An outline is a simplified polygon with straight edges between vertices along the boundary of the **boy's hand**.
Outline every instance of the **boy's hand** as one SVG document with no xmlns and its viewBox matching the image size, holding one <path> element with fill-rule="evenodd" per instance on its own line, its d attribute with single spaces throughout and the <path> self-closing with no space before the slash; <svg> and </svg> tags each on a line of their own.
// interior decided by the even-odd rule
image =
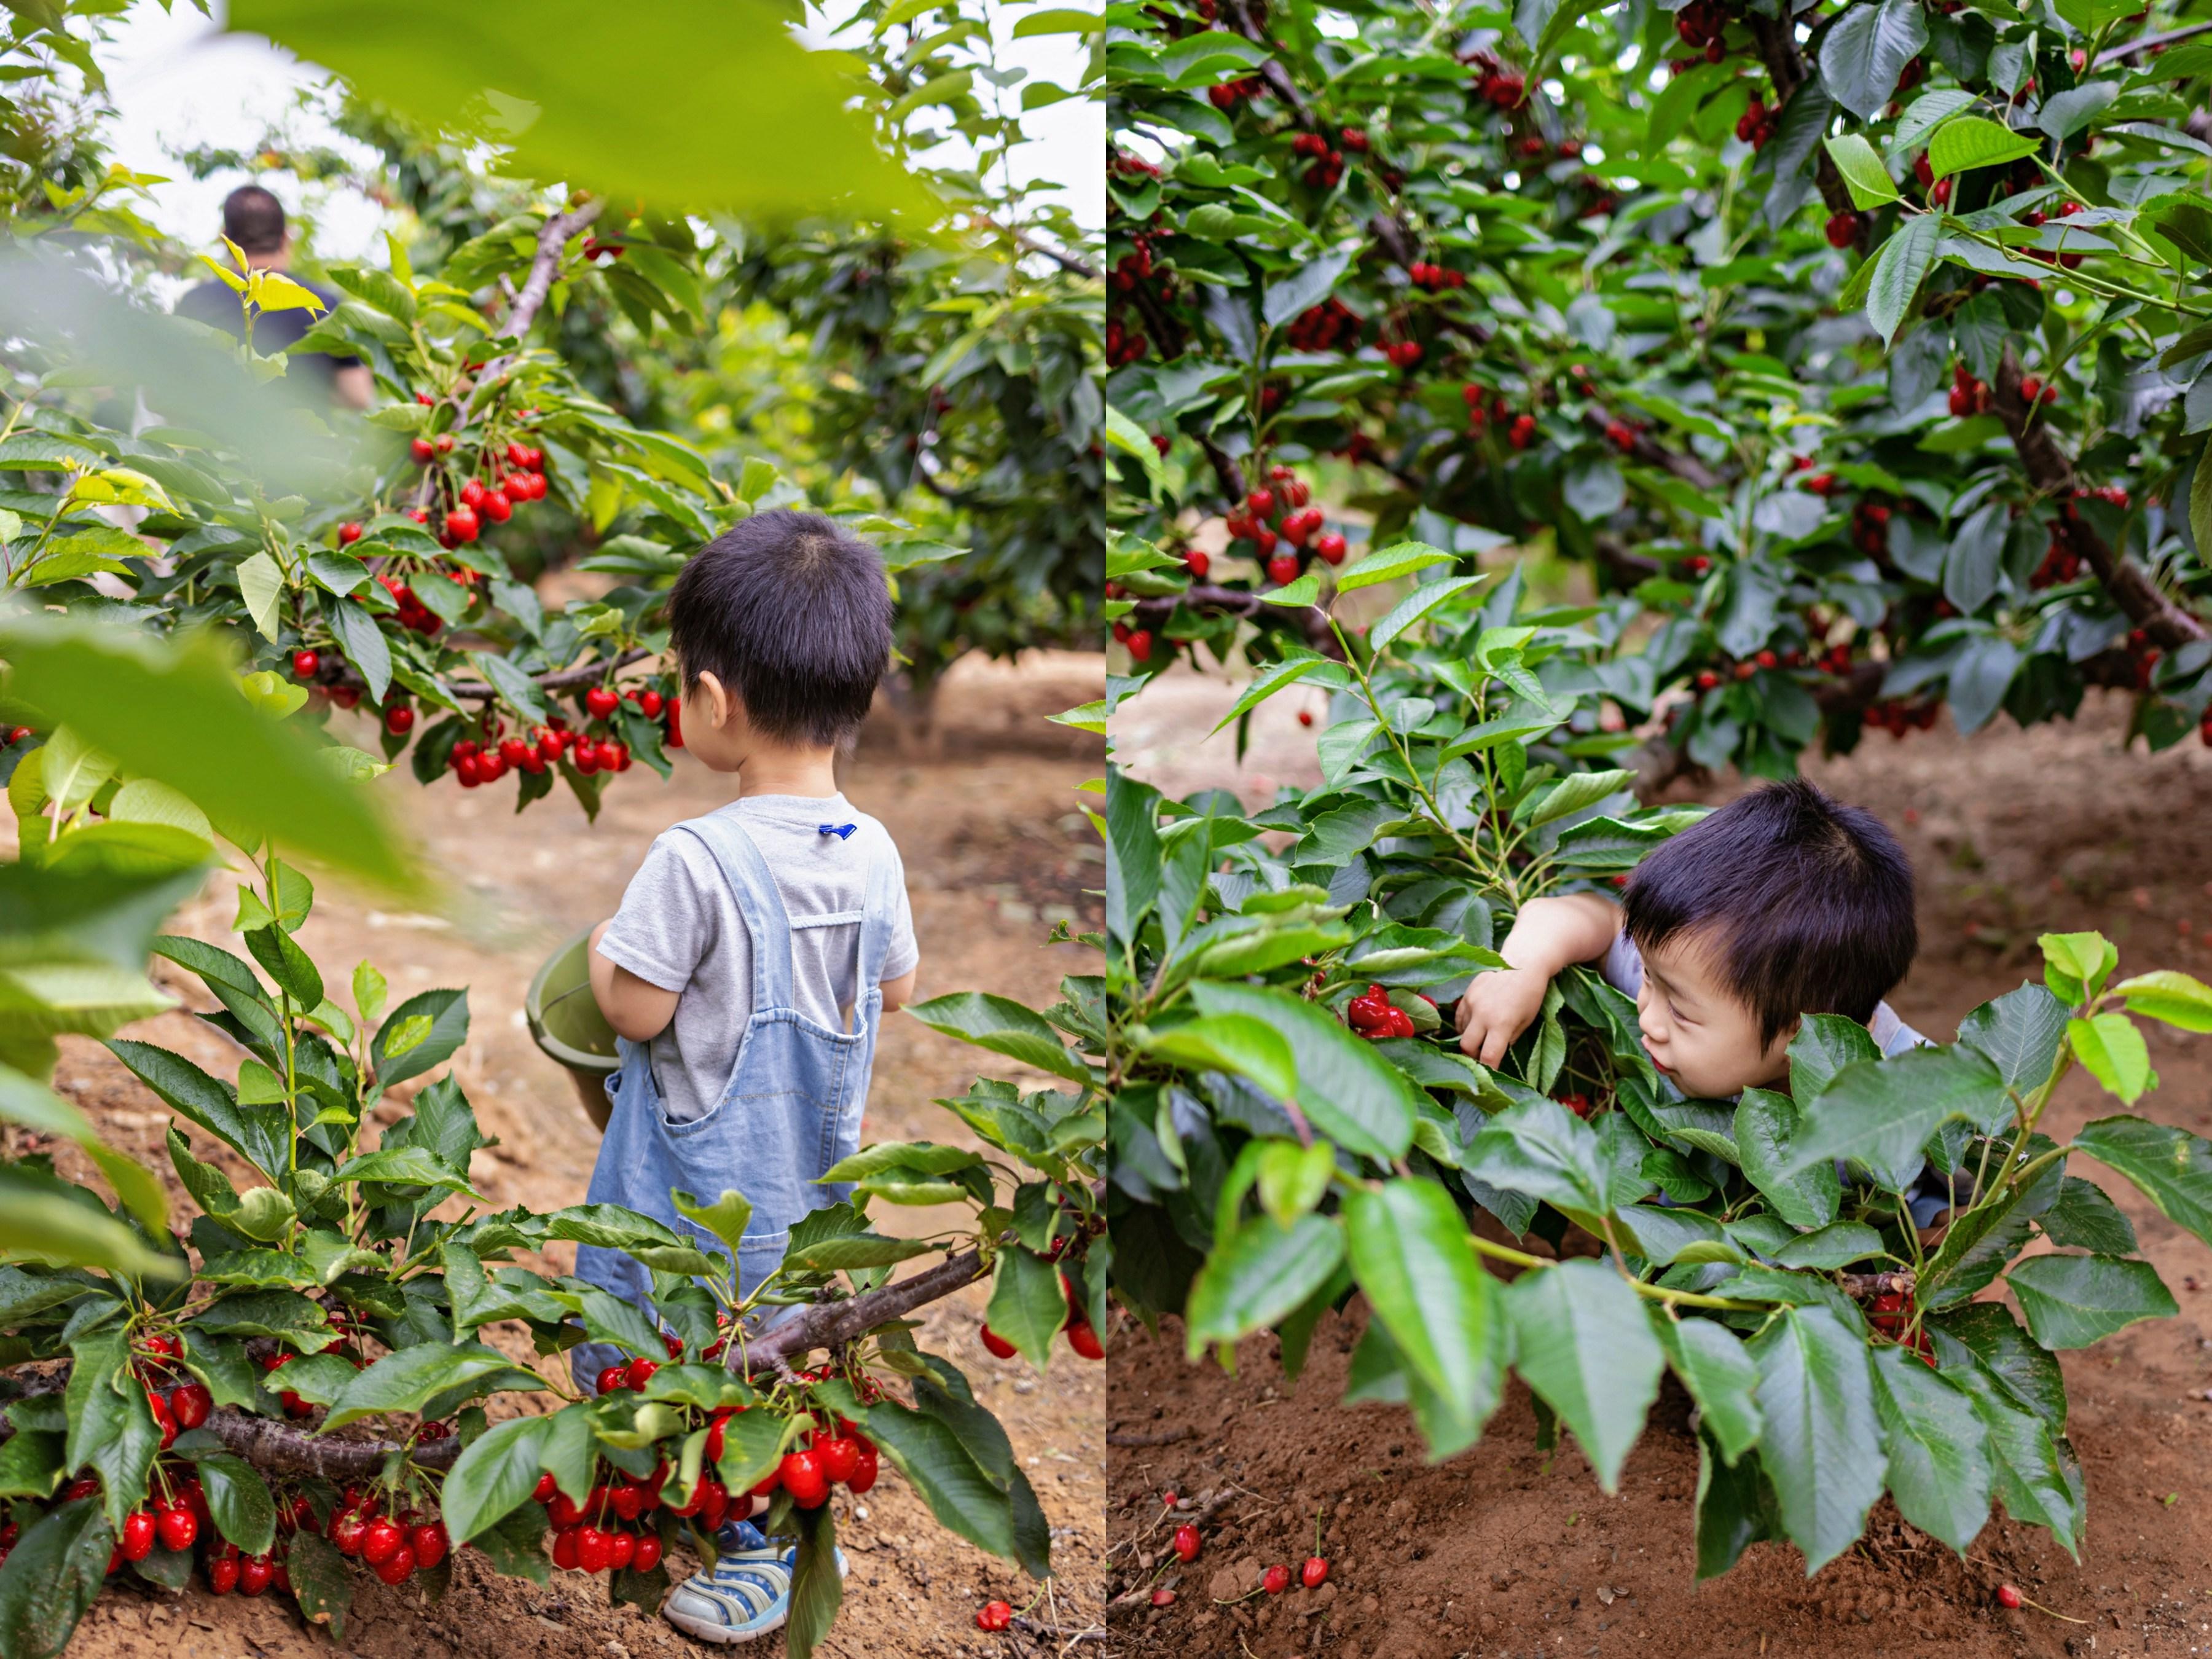
<svg viewBox="0 0 2212 1659">
<path fill-rule="evenodd" d="M 1510 1046 L 1540 1015 L 1551 976 L 1534 969 L 1510 968 L 1477 974 L 1458 1003 L 1459 1045 L 1463 1052 L 1486 1066 L 1495 1067 L 1502 1062 Z"/>
</svg>

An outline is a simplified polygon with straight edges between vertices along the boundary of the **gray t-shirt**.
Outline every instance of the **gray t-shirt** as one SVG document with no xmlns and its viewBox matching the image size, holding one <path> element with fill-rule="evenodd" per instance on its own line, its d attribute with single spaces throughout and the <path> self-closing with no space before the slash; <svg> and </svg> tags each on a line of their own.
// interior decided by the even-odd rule
<svg viewBox="0 0 2212 1659">
<path fill-rule="evenodd" d="M 680 999 L 670 1024 L 649 1045 L 649 1061 L 670 1121 L 701 1119 L 721 1100 L 752 1012 L 753 941 L 714 855 L 697 836 L 672 829 L 655 839 L 598 948 L 605 957 Z M 717 811 L 737 820 L 757 845 L 791 919 L 862 909 L 872 861 L 888 858 L 898 872 L 896 907 L 882 977 L 897 979 L 917 966 L 918 949 L 898 851 L 884 826 L 838 796 L 748 796 Z M 799 1012 L 832 1030 L 844 1030 L 863 988 L 857 985 L 859 923 L 793 929 L 793 1001 Z M 823 823 L 857 825 L 848 838 L 822 833 Z"/>
</svg>

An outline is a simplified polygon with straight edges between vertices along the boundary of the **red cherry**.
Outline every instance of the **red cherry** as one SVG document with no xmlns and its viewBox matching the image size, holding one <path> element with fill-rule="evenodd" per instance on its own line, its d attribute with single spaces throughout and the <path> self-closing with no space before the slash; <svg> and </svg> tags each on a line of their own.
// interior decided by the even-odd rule
<svg viewBox="0 0 2212 1659">
<path fill-rule="evenodd" d="M 610 1534 L 595 1527 L 585 1524 L 576 1532 L 576 1553 L 579 1568 L 588 1573 L 597 1573 L 606 1570 L 611 1562 L 612 1545 Z"/>
<path fill-rule="evenodd" d="M 349 545 L 359 539 L 364 532 L 362 524 L 349 521 L 339 525 L 337 533 L 340 546 Z"/>
<path fill-rule="evenodd" d="M 455 440 L 452 434 L 441 434 L 434 440 L 434 447 L 436 453 L 441 455 L 450 453 L 455 447 Z"/>
<path fill-rule="evenodd" d="M 471 479 L 465 483 L 459 492 L 459 500 L 472 509 L 480 507 L 487 493 L 484 485 L 478 480 Z"/>
<path fill-rule="evenodd" d="M 1297 716 L 1298 721 L 1302 726 L 1310 727 L 1314 723 L 1314 716 L 1310 710 L 1299 710 Z"/>
<path fill-rule="evenodd" d="M 1314 1556 L 1307 1559 L 1301 1568 L 1301 1580 L 1304 1587 L 1310 1589 L 1316 1588 L 1327 1579 L 1329 1564 L 1324 1558 Z"/>
<path fill-rule="evenodd" d="M 1140 662 L 1150 660 L 1154 636 L 1147 629 L 1139 629 L 1132 632 L 1126 644 L 1130 655 L 1135 660 Z"/>
<path fill-rule="evenodd" d="M 1178 1526 L 1172 1535 L 1171 1545 L 1176 1555 L 1186 1563 L 1193 1562 L 1201 1553 L 1202 1541 L 1198 1528 L 1192 1523 L 1184 1523 Z"/>
<path fill-rule="evenodd" d="M 988 1632 L 998 1632 L 1007 1629 L 1014 1614 L 1011 1605 L 1002 1601 L 994 1601 L 985 1604 L 975 1615 L 975 1621 L 978 1628 Z"/>
<path fill-rule="evenodd" d="M 477 514 L 472 507 L 464 504 L 456 506 L 447 512 L 445 520 L 445 532 L 458 543 L 473 542 L 480 533 L 481 524 Z"/>
<path fill-rule="evenodd" d="M 828 1483 L 817 1455 L 811 1451 L 801 1450 L 784 1455 L 777 1470 L 782 1485 L 799 1507 L 808 1509 L 818 1507 L 828 1498 Z"/>
<path fill-rule="evenodd" d="M 586 706 L 592 717 L 604 720 L 613 713 L 618 705 L 619 698 L 612 690 L 605 686 L 595 686 L 586 691 L 585 698 Z"/>
<path fill-rule="evenodd" d="M 437 451 L 433 443 L 427 439 L 417 437 L 410 441 L 410 456 L 416 464 L 428 465 L 434 459 Z"/>
<path fill-rule="evenodd" d="M 161 1436 L 161 1449 L 167 1450 L 173 1443 L 179 1431 L 178 1425 L 167 1401 L 160 1395 L 149 1392 L 146 1396 L 148 1407 Z"/>
<path fill-rule="evenodd" d="M 1264 1592 L 1271 1595 L 1279 1594 L 1287 1589 L 1291 1582 L 1291 1574 L 1287 1566 L 1281 1564 L 1274 1564 L 1266 1568 L 1261 1585 Z"/>
<path fill-rule="evenodd" d="M 207 1571 L 210 1591 L 219 1596 L 229 1595 L 238 1585 L 240 1571 L 240 1561 L 228 1558 L 218 1558 L 208 1563 Z"/>
<path fill-rule="evenodd" d="M 641 713 L 649 718 L 658 718 L 666 702 L 663 696 L 658 690 L 647 689 L 639 696 L 638 704 Z M 681 1358 L 681 1343 L 672 1350 L 672 1358 Z"/>
<path fill-rule="evenodd" d="M 1017 1346 L 994 1333 L 987 1323 L 981 1327 L 981 1339 L 987 1350 L 996 1358 L 1005 1359 L 1014 1358 L 1018 1352 Z"/>
<path fill-rule="evenodd" d="M 141 1509 L 127 1516 L 123 1527 L 119 1547 L 124 1559 L 131 1562 L 143 1561 L 151 1553 L 156 1538 L 156 1523 L 155 1516 Z"/>
<path fill-rule="evenodd" d="M 629 1564 L 633 1570 L 641 1573 L 650 1572 L 660 1561 L 663 1550 L 662 1540 L 656 1533 L 647 1532 L 638 1535 L 635 1541 L 634 1555 Z"/>
<path fill-rule="evenodd" d="M 1315 550 L 1320 557 L 1331 565 L 1340 564 L 1346 556 L 1347 547 L 1346 538 L 1339 532 L 1330 532 L 1319 536 L 1314 543 Z"/>
<path fill-rule="evenodd" d="M 1268 560 L 1266 571 L 1270 580 L 1279 586 L 1287 586 L 1297 579 L 1298 573 L 1298 561 L 1291 555 L 1281 555 Z"/>
<path fill-rule="evenodd" d="M 194 1382 L 180 1384 L 171 1390 L 168 1397 L 170 1411 L 179 1430 L 197 1429 L 206 1421 L 212 1408 L 212 1393 L 204 1385 Z"/>
<path fill-rule="evenodd" d="M 570 1527 L 556 1530 L 551 1556 L 556 1566 L 568 1571 L 578 1570 L 580 1565 L 577 1543 L 577 1528 Z"/>
<path fill-rule="evenodd" d="M 640 1358 L 631 1361 L 627 1368 L 627 1388 L 641 1392 L 659 1367 L 659 1363 L 649 1358 Z"/>
<path fill-rule="evenodd" d="M 1202 550 L 1193 549 L 1186 551 L 1183 561 L 1187 573 L 1194 580 L 1203 580 L 1210 570 L 1210 556 Z"/>
<path fill-rule="evenodd" d="M 295 678 L 301 679 L 312 679 L 316 675 L 320 665 L 319 653 L 311 649 L 303 649 L 294 652 L 291 659 L 292 666 Z"/>
<path fill-rule="evenodd" d="M 240 1565 L 239 1589 L 248 1597 L 260 1595 L 267 1590 L 274 1578 L 273 1565 L 266 1554 L 256 1554 L 244 1559 Z"/>
<path fill-rule="evenodd" d="M 479 506 L 483 516 L 492 523 L 503 523 L 508 521 L 513 514 L 513 504 L 508 495 L 500 489 L 494 489 L 487 492 Z"/>
<path fill-rule="evenodd" d="M 418 1568 L 426 1570 L 434 1567 L 445 1559 L 450 1549 L 449 1536 L 441 1521 L 417 1524 L 408 1530 L 407 1545 L 413 1551 Z"/>
<path fill-rule="evenodd" d="M 410 731 L 416 718 L 415 711 L 410 706 L 402 703 L 394 705 L 386 711 L 384 722 L 386 731 L 395 736 L 404 736 Z"/>
<path fill-rule="evenodd" d="M 1996 1592 L 1996 1597 L 2000 1606 L 2008 1609 L 2018 1609 L 2022 1604 L 2024 1599 L 2021 1591 L 2014 1586 L 2009 1583 L 1999 1585 Z"/>
<path fill-rule="evenodd" d="M 517 469 L 526 469 L 530 465 L 529 459 L 530 452 L 518 441 L 509 441 L 506 447 L 506 456 L 509 463 Z"/>
<path fill-rule="evenodd" d="M 542 1504 L 550 1503 L 558 1491 L 557 1483 L 550 1472 L 540 1475 L 532 1495 L 533 1500 Z"/>
<path fill-rule="evenodd" d="M 403 1546 L 394 1554 L 372 1566 L 376 1577 L 387 1586 L 397 1586 L 405 1581 L 415 1571 L 418 1563 L 412 1550 Z"/>
<path fill-rule="evenodd" d="M 634 1558 L 636 1542 L 636 1535 L 627 1531 L 617 1530 L 609 1533 L 609 1569 L 617 1571 L 629 1566 Z"/>
<path fill-rule="evenodd" d="M 1252 490 L 1248 495 L 1245 505 L 1255 520 L 1264 520 L 1272 514 L 1276 503 L 1276 497 L 1272 490 L 1263 488 Z"/>
<path fill-rule="evenodd" d="M 825 1440 L 814 1449 L 823 1474 L 830 1481 L 841 1484 L 848 1481 L 858 1468 L 860 1459 L 859 1441 L 848 1436 L 840 1435 Z"/>
<path fill-rule="evenodd" d="M 1860 222 L 1856 213 L 1846 210 L 1835 213 L 1826 222 L 1825 234 L 1831 246 L 1840 249 L 1850 246 L 1856 240 Z"/>
<path fill-rule="evenodd" d="M 873 1443 L 864 1437 L 855 1436 L 859 1448 L 859 1459 L 854 1472 L 847 1480 L 848 1490 L 856 1496 L 864 1494 L 871 1489 L 876 1482 L 879 1468 L 879 1455 Z"/>
<path fill-rule="evenodd" d="M 155 1517 L 158 1535 L 163 1547 L 170 1551 L 180 1551 L 190 1547 L 199 1535 L 200 1522 L 191 1509 L 180 1503 L 160 1511 Z"/>
<path fill-rule="evenodd" d="M 374 1566 L 387 1561 L 406 1544 L 406 1537 L 401 1528 L 388 1517 L 380 1516 L 368 1523 L 361 1540 L 360 1553 L 363 1559 Z"/>
<path fill-rule="evenodd" d="M 626 1365 L 611 1365 L 603 1369 L 599 1374 L 596 1382 L 597 1393 L 603 1395 L 611 1393 L 625 1387 L 628 1369 Z"/>
</svg>

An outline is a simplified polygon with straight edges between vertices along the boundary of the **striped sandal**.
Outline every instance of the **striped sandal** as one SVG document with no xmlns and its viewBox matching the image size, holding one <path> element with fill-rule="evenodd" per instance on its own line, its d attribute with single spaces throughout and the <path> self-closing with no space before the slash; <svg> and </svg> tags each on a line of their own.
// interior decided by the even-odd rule
<svg viewBox="0 0 2212 1659">
<path fill-rule="evenodd" d="M 726 1521 L 716 1537 L 718 1559 L 713 1571 L 696 1573 L 673 1591 L 662 1607 L 663 1616 L 678 1630 L 699 1641 L 727 1644 L 748 1641 L 779 1630 L 787 1621 L 798 1547 L 775 1547 L 750 1522 Z M 836 1565 L 842 1578 L 849 1570 L 842 1550 L 836 1552 Z"/>
</svg>

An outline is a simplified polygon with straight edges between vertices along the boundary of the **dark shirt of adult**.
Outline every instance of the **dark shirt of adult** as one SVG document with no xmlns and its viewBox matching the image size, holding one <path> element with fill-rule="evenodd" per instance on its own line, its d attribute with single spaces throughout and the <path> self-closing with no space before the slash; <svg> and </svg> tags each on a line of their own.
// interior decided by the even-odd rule
<svg viewBox="0 0 2212 1659">
<path fill-rule="evenodd" d="M 189 289 L 177 302 L 173 313 L 221 329 L 238 338 L 244 338 L 242 296 L 219 280 L 212 278 Z M 289 351 L 328 311 L 319 313 L 303 307 L 258 313 L 254 319 L 252 343 L 255 352 L 264 356 Z M 334 395 L 337 371 L 362 366 L 360 358 L 311 352 L 291 356 L 287 378 L 313 376 L 315 386 L 325 395 Z M 287 272 L 290 280 L 316 294 L 328 307 L 334 307 L 342 297 L 326 287 Z"/>
</svg>

